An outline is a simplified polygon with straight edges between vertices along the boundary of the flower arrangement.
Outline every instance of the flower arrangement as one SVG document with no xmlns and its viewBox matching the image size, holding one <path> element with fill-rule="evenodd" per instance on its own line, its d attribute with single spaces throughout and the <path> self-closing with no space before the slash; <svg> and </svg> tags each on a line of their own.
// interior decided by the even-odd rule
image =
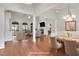
<svg viewBox="0 0 79 59">
<path fill-rule="evenodd" d="M 70 37 L 71 37 L 71 33 L 67 32 L 67 36 Z"/>
</svg>

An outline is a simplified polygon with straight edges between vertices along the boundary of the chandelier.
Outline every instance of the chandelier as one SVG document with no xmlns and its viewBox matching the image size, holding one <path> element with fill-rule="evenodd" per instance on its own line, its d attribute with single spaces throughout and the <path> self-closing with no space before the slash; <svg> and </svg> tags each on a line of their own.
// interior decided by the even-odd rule
<svg viewBox="0 0 79 59">
<path fill-rule="evenodd" d="M 67 15 L 63 17 L 66 21 L 71 21 L 75 20 L 75 15 L 71 14 L 70 7 L 69 3 L 67 9 L 68 10 L 68 14 Z"/>
</svg>

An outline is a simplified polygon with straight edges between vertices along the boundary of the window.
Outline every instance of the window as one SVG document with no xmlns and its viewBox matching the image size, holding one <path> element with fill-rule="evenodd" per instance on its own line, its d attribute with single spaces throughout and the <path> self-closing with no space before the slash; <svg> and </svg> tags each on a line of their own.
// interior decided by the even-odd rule
<svg viewBox="0 0 79 59">
<path fill-rule="evenodd" d="M 22 23 L 23 29 L 23 31 L 26 31 L 27 29 L 27 25 L 29 24 L 25 23 Z"/>
<path fill-rule="evenodd" d="M 15 21 L 16 22 L 12 22 L 11 31 L 19 31 L 19 23 Z"/>
</svg>

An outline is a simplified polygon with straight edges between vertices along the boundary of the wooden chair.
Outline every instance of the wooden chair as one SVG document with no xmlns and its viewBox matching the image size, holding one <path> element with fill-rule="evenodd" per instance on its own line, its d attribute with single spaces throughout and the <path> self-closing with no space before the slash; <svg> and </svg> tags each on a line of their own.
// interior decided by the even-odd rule
<svg viewBox="0 0 79 59">
<path fill-rule="evenodd" d="M 21 32 L 17 32 L 16 35 L 16 39 L 18 40 L 22 40 L 26 39 L 25 33 L 22 31 Z"/>
<path fill-rule="evenodd" d="M 57 51 L 57 50 L 63 47 L 63 45 L 61 43 L 57 42 L 57 41 L 55 37 L 51 37 L 51 42 L 52 48 L 56 49 L 56 53 Z"/>
<path fill-rule="evenodd" d="M 79 49 L 77 48 L 76 47 L 76 41 L 66 40 L 64 40 L 65 52 L 67 55 L 72 56 L 78 56 L 79 54 Z"/>
</svg>

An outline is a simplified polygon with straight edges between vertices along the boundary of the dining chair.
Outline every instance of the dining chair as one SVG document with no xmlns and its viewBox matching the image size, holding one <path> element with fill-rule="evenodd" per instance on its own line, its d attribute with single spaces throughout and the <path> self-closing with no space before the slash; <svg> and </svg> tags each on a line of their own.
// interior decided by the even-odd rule
<svg viewBox="0 0 79 59">
<path fill-rule="evenodd" d="M 18 40 L 22 40 L 26 39 L 25 33 L 22 31 L 18 32 L 16 34 L 16 39 Z"/>
<path fill-rule="evenodd" d="M 57 51 L 57 50 L 63 47 L 63 45 L 57 41 L 55 37 L 51 37 L 51 44 L 53 49 L 56 49 L 56 53 Z"/>
<path fill-rule="evenodd" d="M 76 41 L 70 40 L 64 40 L 65 52 L 67 55 L 72 56 L 78 56 L 79 54 L 79 50 L 76 46 Z"/>
</svg>

